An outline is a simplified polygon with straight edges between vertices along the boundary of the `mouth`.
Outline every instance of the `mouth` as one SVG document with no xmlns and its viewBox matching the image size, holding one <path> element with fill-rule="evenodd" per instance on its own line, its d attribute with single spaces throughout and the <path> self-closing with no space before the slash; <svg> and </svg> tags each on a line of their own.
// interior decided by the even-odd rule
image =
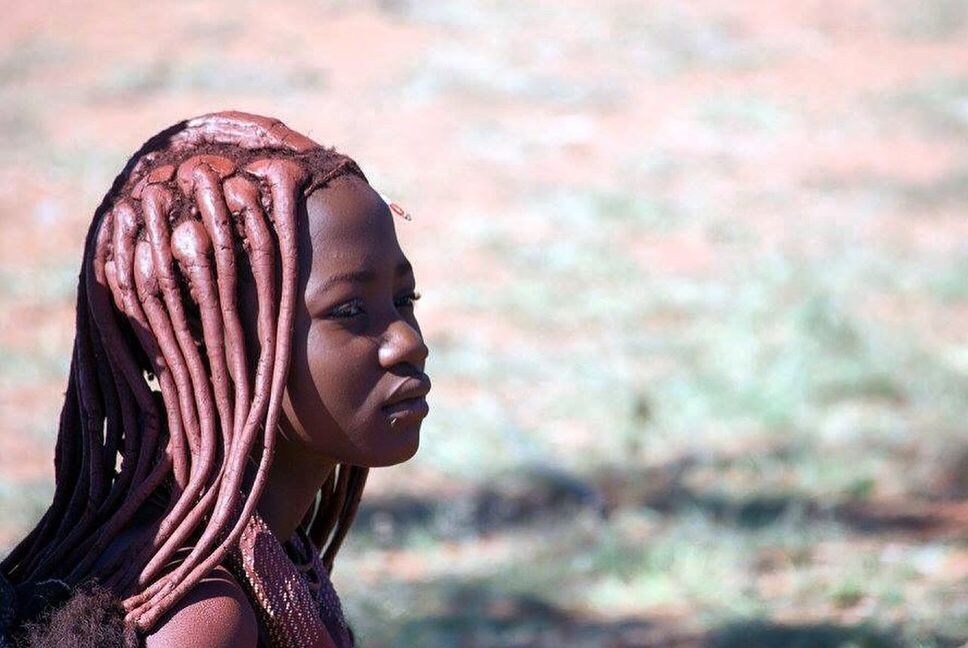
<svg viewBox="0 0 968 648">
<path fill-rule="evenodd" d="M 401 423 L 406 422 L 414 422 L 424 419 L 429 413 L 429 405 L 424 397 L 419 397 L 400 401 L 390 406 L 386 406 L 382 409 L 390 419 L 391 427 L 395 427 Z"/>
<path fill-rule="evenodd" d="M 426 400 L 426 396 L 432 386 L 428 377 L 422 373 L 417 376 L 407 378 L 393 390 L 381 409 L 390 420 L 391 427 L 395 427 L 399 424 L 405 422 L 416 422 L 421 420 L 429 414 L 429 406 Z"/>
</svg>

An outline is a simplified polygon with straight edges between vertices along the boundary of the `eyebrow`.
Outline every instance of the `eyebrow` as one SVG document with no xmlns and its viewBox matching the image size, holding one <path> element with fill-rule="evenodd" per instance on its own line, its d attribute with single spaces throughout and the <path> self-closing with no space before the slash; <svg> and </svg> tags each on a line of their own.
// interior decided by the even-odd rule
<svg viewBox="0 0 968 648">
<path fill-rule="evenodd" d="M 345 273 L 341 273 L 330 276 L 318 289 L 319 294 L 324 292 L 334 285 L 340 283 L 367 283 L 372 281 L 376 278 L 376 274 L 372 271 L 368 270 L 359 270 Z M 395 270 L 395 277 L 404 276 L 408 274 L 413 274 L 412 264 L 405 260 L 398 264 Z"/>
</svg>

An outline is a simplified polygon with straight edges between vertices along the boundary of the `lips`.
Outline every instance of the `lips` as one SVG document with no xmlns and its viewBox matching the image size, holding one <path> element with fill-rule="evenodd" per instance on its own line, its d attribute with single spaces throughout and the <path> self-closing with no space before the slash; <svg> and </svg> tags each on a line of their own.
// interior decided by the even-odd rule
<svg viewBox="0 0 968 648">
<path fill-rule="evenodd" d="M 418 376 L 407 378 L 395 387 L 381 409 L 391 418 L 391 422 L 403 420 L 419 420 L 425 417 L 429 412 L 429 407 L 425 398 L 431 387 L 431 382 L 425 373 Z"/>
<path fill-rule="evenodd" d="M 383 407 L 387 408 L 400 402 L 417 398 L 423 398 L 428 394 L 431 388 L 431 383 L 429 377 L 422 373 L 417 376 L 409 377 L 400 383 L 394 388 L 385 402 Z"/>
</svg>

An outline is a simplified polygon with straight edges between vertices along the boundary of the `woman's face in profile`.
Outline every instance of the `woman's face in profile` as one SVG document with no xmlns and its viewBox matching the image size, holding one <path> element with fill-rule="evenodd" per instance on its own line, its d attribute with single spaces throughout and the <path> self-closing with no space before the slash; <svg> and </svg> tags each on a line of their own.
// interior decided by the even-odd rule
<svg viewBox="0 0 968 648">
<path fill-rule="evenodd" d="M 299 252 L 300 280 L 297 292 L 290 370 L 284 402 L 283 432 L 286 438 L 313 452 L 343 463 L 374 467 L 395 464 L 410 458 L 417 451 L 421 421 L 429 413 L 425 397 L 431 385 L 423 369 L 428 352 L 414 314 L 415 281 L 411 265 L 398 244 L 391 212 L 379 195 L 363 180 L 347 175 L 312 193 L 306 201 L 306 214 L 300 214 Z"/>
</svg>

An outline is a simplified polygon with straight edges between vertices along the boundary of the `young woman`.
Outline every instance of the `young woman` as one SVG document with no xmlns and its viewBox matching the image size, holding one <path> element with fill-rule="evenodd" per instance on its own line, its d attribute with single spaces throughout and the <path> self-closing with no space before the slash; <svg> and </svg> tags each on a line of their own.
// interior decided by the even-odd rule
<svg viewBox="0 0 968 648">
<path fill-rule="evenodd" d="M 413 311 L 416 295 L 413 271 L 397 242 L 391 209 L 369 185 L 356 163 L 268 118 L 227 111 L 182 122 L 153 137 L 132 158 L 96 211 L 86 242 L 78 289 L 76 337 L 56 447 L 54 499 L 41 521 L 0 564 L 0 646 L 23 640 L 38 645 L 256 646 L 346 646 L 353 642 L 328 575 L 359 504 L 368 468 L 404 462 L 416 452 L 430 384 L 423 367 L 428 353 Z"/>
</svg>

